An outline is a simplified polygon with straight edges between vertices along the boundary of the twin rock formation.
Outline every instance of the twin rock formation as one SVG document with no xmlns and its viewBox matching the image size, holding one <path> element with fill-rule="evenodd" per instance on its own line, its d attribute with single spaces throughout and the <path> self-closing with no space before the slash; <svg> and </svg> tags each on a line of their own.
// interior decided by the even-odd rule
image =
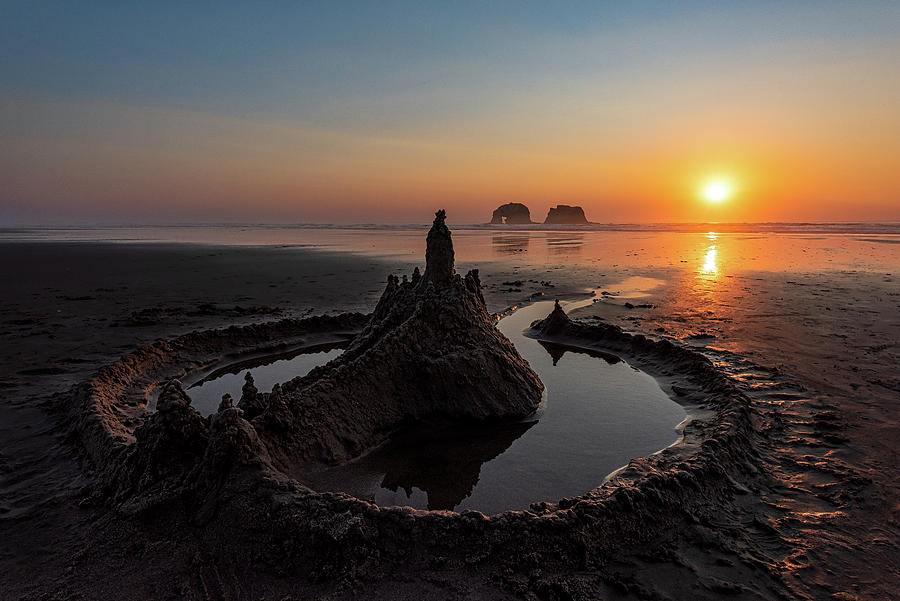
<svg viewBox="0 0 900 601">
<path fill-rule="evenodd" d="M 528 207 L 521 203 L 507 203 L 495 209 L 492 215 L 491 224 L 533 224 Z M 544 223 L 549 224 L 586 224 L 590 223 L 586 218 L 584 211 L 580 206 L 559 205 L 550 209 Z"/>
<path fill-rule="evenodd" d="M 417 424 L 528 417 L 542 401 L 543 385 L 537 375 L 497 328 L 485 305 L 477 269 L 463 276 L 455 273 L 452 241 L 443 210 L 438 212 L 427 238 L 426 267 L 423 274 L 416 268 L 411 278 L 392 276 L 367 325 L 340 356 L 306 375 L 274 387 L 271 393 L 259 393 L 249 375 L 237 407 L 226 394 L 218 413 L 204 419 L 191 405 L 178 380 L 166 384 L 157 403 L 157 410 L 135 432 L 136 440 L 122 463 L 117 496 L 199 487 L 209 491 L 237 466 L 292 466 L 334 464 L 349 460 L 384 441 L 401 428 Z"/>
</svg>

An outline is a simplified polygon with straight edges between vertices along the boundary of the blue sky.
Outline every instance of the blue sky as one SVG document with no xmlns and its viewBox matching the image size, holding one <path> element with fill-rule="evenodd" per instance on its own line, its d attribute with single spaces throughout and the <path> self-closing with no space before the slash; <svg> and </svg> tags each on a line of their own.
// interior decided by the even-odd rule
<svg viewBox="0 0 900 601">
<path fill-rule="evenodd" d="M 736 146 L 747 122 L 769 123 L 774 133 L 795 114 L 807 133 L 839 118 L 841 105 L 866 114 L 892 133 L 897 127 L 885 106 L 897 99 L 897 86 L 888 81 L 900 64 L 899 3 L 767 2 L 486 2 L 274 3 L 74 2 L 0 2 L 0 127 L 28 156 L 10 147 L 0 150 L 0 172 L 14 178 L 15 186 L 0 197 L 0 217 L 10 221 L 147 219 L 153 213 L 122 210 L 130 198 L 141 204 L 154 183 L 180 199 L 161 213 L 168 219 L 197 219 L 210 209 L 230 174 L 214 172 L 213 159 L 224 157 L 223 171 L 241 163 L 240 145 L 255 148 L 248 170 L 264 163 L 303 166 L 327 157 L 329 164 L 286 182 L 259 204 L 249 182 L 271 177 L 258 170 L 249 175 L 245 192 L 229 194 L 223 213 L 238 220 L 263 205 L 274 220 L 320 219 L 322 197 L 349 220 L 365 212 L 365 191 L 375 178 L 368 171 L 391 172 L 391 181 L 376 181 L 378 202 L 397 202 L 398 212 L 406 211 L 432 178 L 438 187 L 473 171 L 465 159 L 435 147 L 466 147 L 496 158 L 503 178 L 515 173 L 516 153 L 545 152 L 553 156 L 607 156 L 613 145 L 634 151 L 633 160 L 660 153 L 667 135 L 686 135 L 673 124 L 697 119 L 697 111 L 714 112 L 719 127 L 729 118 L 723 107 L 733 105 Z M 492 189 L 481 175 L 455 190 L 475 216 L 475 203 L 495 204 L 524 193 L 509 185 Z M 156 181 L 136 149 L 159 156 L 190 151 L 183 159 L 197 165 L 196 178 L 158 164 Z M 548 182 L 564 175 L 559 168 L 535 183 L 539 200 L 591 200 L 583 188 L 555 190 Z M 384 149 L 359 150 L 371 139 L 421 145 L 420 152 L 402 153 L 386 162 Z M 134 186 L 123 179 L 129 164 L 118 160 L 103 164 L 119 148 L 133 157 Z M 798 107 L 824 97 L 826 113 L 807 117 Z M 335 180 L 342 154 L 348 178 L 360 177 L 354 186 Z M 613 181 L 606 187 L 622 199 L 628 187 Z M 55 174 L 57 186 L 38 181 L 45 168 Z M 873 206 L 885 206 L 887 192 L 872 195 Z M 634 197 L 647 205 L 647 190 L 633 190 Z M 102 148 L 86 171 L 83 158 Z M 428 167 L 415 165 L 417 156 L 432 157 Z M 608 137 L 610 149 L 596 142 Z M 716 96 L 722 103 L 705 107 Z"/>
</svg>

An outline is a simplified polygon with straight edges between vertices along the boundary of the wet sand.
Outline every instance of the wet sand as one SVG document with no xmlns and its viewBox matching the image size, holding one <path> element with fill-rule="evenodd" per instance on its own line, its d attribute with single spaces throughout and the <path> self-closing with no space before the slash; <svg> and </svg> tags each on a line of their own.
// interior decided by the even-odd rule
<svg viewBox="0 0 900 601">
<path fill-rule="evenodd" d="M 863 252 L 843 251 L 837 268 L 808 261 L 789 272 L 775 271 L 769 263 L 726 270 L 728 247 L 720 245 L 709 262 L 710 240 L 686 243 L 686 265 L 677 256 L 638 262 L 631 255 L 646 255 L 646 242 L 619 243 L 616 256 L 588 255 L 576 237 L 534 240 L 493 237 L 491 261 L 478 260 L 490 310 L 500 311 L 537 293 L 570 297 L 596 287 L 598 302 L 573 314 L 575 318 L 621 325 L 628 331 L 667 338 L 700 350 L 737 381 L 754 402 L 766 486 L 735 493 L 728 513 L 649 543 L 642 554 L 619 558 L 623 586 L 598 583 L 581 591 L 570 581 L 568 595 L 585 599 L 602 592 L 627 596 L 717 598 L 726 592 L 740 598 L 892 598 L 900 581 L 897 463 L 900 333 L 900 296 L 888 244 L 869 242 L 875 257 L 868 265 L 854 265 Z M 0 322 L 0 587 L 9 598 L 281 598 L 285 596 L 351 598 L 362 590 L 373 597 L 500 598 L 524 594 L 485 569 L 376 574 L 363 581 L 296 582 L 252 569 L 250 557 L 205 557 L 187 534 L 178 542 L 151 520 L 137 523 L 111 513 L 90 499 L 90 468 L 52 409 L 72 386 L 136 347 L 198 329 L 331 312 L 370 311 L 382 289 L 386 272 L 410 271 L 413 257 L 337 253 L 298 248 L 230 247 L 205 245 L 69 243 L 0 244 L 0 275 L 4 284 Z M 615 285 L 632 277 L 659 279 L 663 284 L 631 293 Z M 763 570 L 775 585 L 753 587 L 756 570 Z"/>
</svg>

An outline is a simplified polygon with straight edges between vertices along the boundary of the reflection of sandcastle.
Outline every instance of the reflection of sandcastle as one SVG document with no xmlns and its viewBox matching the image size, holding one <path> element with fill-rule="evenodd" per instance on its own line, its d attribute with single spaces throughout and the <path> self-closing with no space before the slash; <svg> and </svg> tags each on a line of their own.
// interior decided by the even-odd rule
<svg viewBox="0 0 900 601">
<path fill-rule="evenodd" d="M 532 421 L 518 420 L 479 425 L 471 424 L 431 427 L 425 426 L 403 433 L 360 459 L 324 472 L 320 481 L 331 484 L 339 481 L 342 490 L 363 498 L 377 498 L 377 491 L 372 488 L 368 475 L 382 474 L 379 487 L 396 493 L 400 491 L 399 502 L 405 504 L 417 490 L 426 494 L 428 509 L 452 510 L 471 495 L 480 478 L 483 465 L 502 454 L 519 438 L 537 423 L 536 419 Z M 313 488 L 319 484 L 314 480 Z"/>
</svg>

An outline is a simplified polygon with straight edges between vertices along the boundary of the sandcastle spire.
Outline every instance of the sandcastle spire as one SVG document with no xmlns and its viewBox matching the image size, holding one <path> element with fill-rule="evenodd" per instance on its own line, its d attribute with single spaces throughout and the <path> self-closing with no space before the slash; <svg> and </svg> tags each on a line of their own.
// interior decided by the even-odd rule
<svg viewBox="0 0 900 601">
<path fill-rule="evenodd" d="M 446 211 L 442 209 L 436 212 L 432 227 L 427 236 L 426 261 L 426 267 L 423 280 L 438 284 L 447 282 L 454 276 L 454 254 L 450 229 L 445 225 Z"/>
</svg>

